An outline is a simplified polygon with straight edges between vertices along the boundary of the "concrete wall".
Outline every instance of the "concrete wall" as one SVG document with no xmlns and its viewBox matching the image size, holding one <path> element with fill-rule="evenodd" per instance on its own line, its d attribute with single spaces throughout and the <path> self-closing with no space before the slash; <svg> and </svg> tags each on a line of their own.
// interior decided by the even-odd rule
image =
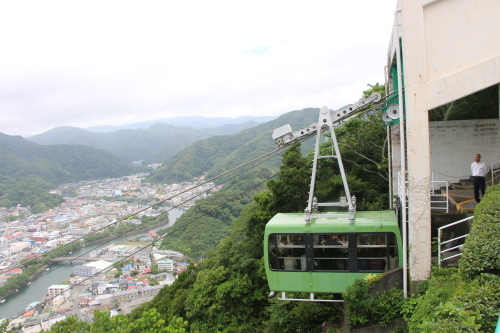
<svg viewBox="0 0 500 333">
<path fill-rule="evenodd" d="M 442 121 L 430 122 L 431 171 L 434 171 L 434 180 L 446 180 L 450 182 L 456 182 L 461 179 L 466 179 L 471 175 L 470 166 L 473 161 L 474 155 L 478 153 L 482 155 L 482 161 L 489 165 L 494 162 L 500 160 L 500 119 L 479 119 L 475 120 Z"/>
</svg>

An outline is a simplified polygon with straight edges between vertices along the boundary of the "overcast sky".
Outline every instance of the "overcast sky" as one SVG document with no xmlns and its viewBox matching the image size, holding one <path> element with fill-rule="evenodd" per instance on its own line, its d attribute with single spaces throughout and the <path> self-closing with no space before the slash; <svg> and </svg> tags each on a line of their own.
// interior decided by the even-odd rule
<svg viewBox="0 0 500 333">
<path fill-rule="evenodd" d="M 41 0 L 31 1 L 0 0 L 0 132 L 11 135 L 34 135 L 58 126 L 87 127 L 101 125 L 119 125 L 164 118 L 194 115 L 222 117 L 277 115 L 307 107 L 327 107 L 335 109 L 357 101 L 368 83 L 383 82 L 386 57 L 396 0 L 322 1 L 237 1 L 178 1 L 110 1 L 106 0 L 62 1 Z"/>
</svg>

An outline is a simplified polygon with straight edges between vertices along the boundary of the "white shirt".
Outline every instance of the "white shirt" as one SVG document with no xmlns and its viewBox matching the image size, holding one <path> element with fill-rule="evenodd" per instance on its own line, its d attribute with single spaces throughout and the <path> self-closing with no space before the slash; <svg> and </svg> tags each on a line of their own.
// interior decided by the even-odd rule
<svg viewBox="0 0 500 333">
<path fill-rule="evenodd" d="M 488 169 L 485 163 L 484 162 L 480 162 L 478 163 L 474 162 L 471 164 L 471 168 L 472 176 L 476 176 L 485 177 L 488 172 Z"/>
</svg>

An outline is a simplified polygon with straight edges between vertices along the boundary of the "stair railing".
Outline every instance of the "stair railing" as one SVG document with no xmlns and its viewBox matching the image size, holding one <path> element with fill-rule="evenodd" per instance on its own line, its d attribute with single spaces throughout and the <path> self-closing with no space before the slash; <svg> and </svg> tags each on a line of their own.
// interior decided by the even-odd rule
<svg viewBox="0 0 500 333">
<path fill-rule="evenodd" d="M 491 185 L 494 185 L 495 173 L 499 173 L 500 171 L 500 160 L 495 162 L 494 162 L 490 164 L 491 181 Z M 495 169 L 496 167 L 496 171 Z"/>
<path fill-rule="evenodd" d="M 457 249 L 461 249 L 463 245 L 454 246 L 444 250 L 442 250 L 442 245 L 461 239 L 465 239 L 468 235 L 468 233 L 464 235 L 448 240 L 442 241 L 442 231 L 447 228 L 466 222 L 474 218 L 473 216 L 454 222 L 438 228 L 438 264 L 441 269 L 441 262 L 445 261 L 462 255 L 461 251 L 457 254 L 442 258 L 444 253 Z"/>
<path fill-rule="evenodd" d="M 431 171 L 431 180 L 430 197 L 431 201 L 430 201 L 432 210 L 433 209 L 445 209 L 447 214 L 449 211 L 449 182 L 445 180 L 444 181 L 434 180 L 434 173 L 435 172 Z M 447 188 L 444 194 L 440 192 L 437 195 L 434 191 L 434 185 L 438 185 L 437 186 L 439 190 L 443 187 Z M 431 204 L 443 204 L 444 202 L 445 206 L 438 206 L 434 205 L 434 208 Z M 443 198 L 443 200 L 433 200 L 433 198 Z"/>
</svg>

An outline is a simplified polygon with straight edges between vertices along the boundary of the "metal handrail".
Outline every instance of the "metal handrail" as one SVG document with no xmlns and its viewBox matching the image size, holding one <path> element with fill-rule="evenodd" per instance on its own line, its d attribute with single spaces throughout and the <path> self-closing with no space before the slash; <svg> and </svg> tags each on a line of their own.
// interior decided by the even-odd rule
<svg viewBox="0 0 500 333">
<path fill-rule="evenodd" d="M 490 164 L 491 178 L 491 185 L 494 185 L 494 173 L 496 172 L 500 172 L 500 160 L 495 162 L 494 162 Z M 495 172 L 494 170 L 494 166 L 497 166 L 497 170 Z"/>
<path fill-rule="evenodd" d="M 441 239 L 442 230 L 452 226 L 458 225 L 458 224 L 466 222 L 474 218 L 474 216 L 469 217 L 449 224 L 438 228 L 438 264 L 441 269 L 441 262 L 453 258 L 463 255 L 460 253 L 441 259 L 441 257 L 442 253 L 450 251 L 454 249 L 461 248 L 462 246 L 463 245 L 456 246 L 442 251 L 441 246 L 452 241 L 464 238 L 468 236 L 468 234 L 467 234 L 442 242 Z"/>
<path fill-rule="evenodd" d="M 448 201 L 449 195 L 449 185 L 448 181 L 437 181 L 431 180 L 431 193 L 430 192 L 431 200 L 431 207 L 433 202 L 434 203 L 438 203 L 440 204 L 445 203 L 445 207 L 432 207 L 434 209 L 445 209 L 447 214 L 449 211 L 449 199 Z M 433 194 L 434 188 L 432 185 L 436 184 L 440 184 L 438 183 L 443 183 L 446 189 L 446 193 L 444 194 Z M 445 201 L 432 201 L 432 197 L 444 197 Z M 441 187 L 443 186 L 439 186 L 439 188 Z"/>
</svg>

